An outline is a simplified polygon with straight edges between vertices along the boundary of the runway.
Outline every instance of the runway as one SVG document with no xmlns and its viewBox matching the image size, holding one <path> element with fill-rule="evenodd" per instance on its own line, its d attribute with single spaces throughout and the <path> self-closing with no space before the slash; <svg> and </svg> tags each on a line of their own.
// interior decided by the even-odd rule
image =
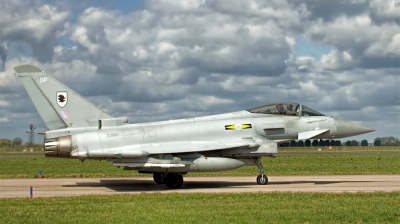
<svg viewBox="0 0 400 224">
<path fill-rule="evenodd" d="M 130 194 L 145 193 L 233 193 L 256 192 L 371 192 L 380 191 L 385 192 L 400 191 L 400 175 L 339 175 L 335 176 L 270 176 L 268 185 L 257 185 L 254 177 L 184 177 L 185 182 L 181 189 L 171 190 L 164 185 L 158 185 L 150 178 L 80 178 L 28 179 L 2 179 L 0 182 L 0 198 L 11 197 L 29 197 L 29 188 L 33 185 L 33 197 L 69 196 L 92 195 Z"/>
</svg>

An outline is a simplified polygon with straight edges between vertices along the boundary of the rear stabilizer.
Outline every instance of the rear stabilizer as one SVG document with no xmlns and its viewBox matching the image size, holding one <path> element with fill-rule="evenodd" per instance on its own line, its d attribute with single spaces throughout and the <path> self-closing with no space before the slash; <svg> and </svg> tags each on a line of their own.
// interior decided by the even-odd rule
<svg viewBox="0 0 400 224">
<path fill-rule="evenodd" d="M 40 69 L 32 65 L 22 65 L 20 66 L 14 67 L 16 74 L 22 82 L 24 86 L 40 115 L 45 124 L 49 130 L 53 130 L 71 127 L 83 127 L 98 126 L 98 122 L 92 122 L 96 120 L 112 118 L 108 113 L 85 98 L 81 96 Z"/>
</svg>

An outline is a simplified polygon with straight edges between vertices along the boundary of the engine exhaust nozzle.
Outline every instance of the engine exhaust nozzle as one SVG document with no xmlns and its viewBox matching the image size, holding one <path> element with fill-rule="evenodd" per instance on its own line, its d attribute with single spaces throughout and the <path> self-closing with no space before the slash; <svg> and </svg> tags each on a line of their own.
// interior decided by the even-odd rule
<svg viewBox="0 0 400 224">
<path fill-rule="evenodd" d="M 72 145 L 72 140 L 71 136 L 64 136 L 60 137 L 47 139 L 45 139 L 45 144 L 44 149 L 45 153 L 45 157 L 50 158 L 56 158 L 54 157 L 63 158 L 69 158 L 71 157 Z"/>
</svg>

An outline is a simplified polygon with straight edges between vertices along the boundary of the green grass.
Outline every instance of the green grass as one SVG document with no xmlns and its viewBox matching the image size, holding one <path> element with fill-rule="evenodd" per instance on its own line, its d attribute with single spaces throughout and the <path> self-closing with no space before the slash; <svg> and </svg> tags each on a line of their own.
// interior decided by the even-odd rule
<svg viewBox="0 0 400 224">
<path fill-rule="evenodd" d="M 385 155 L 337 155 L 321 156 L 315 155 L 309 156 L 305 155 L 301 156 L 289 155 L 279 156 L 276 158 L 262 158 L 267 175 L 334 175 L 357 174 L 400 174 L 400 155 Z M 76 159 L 53 159 L 38 157 L 19 157 L 15 158 L 9 157 L 0 158 L 0 178 L 37 178 L 39 170 L 42 170 L 45 177 L 53 178 L 64 177 L 124 177 L 143 176 L 134 171 L 125 171 L 120 168 L 113 167 L 110 162 L 88 160 L 83 163 Z M 258 170 L 256 166 L 246 166 L 235 170 L 220 172 L 212 172 L 190 173 L 187 176 L 253 176 L 258 174 Z"/>
<path fill-rule="evenodd" d="M 400 223 L 400 191 L 390 193 L 342 193 L 338 194 L 330 193 L 255 193 L 233 194 L 153 194 L 98 196 L 63 197 L 40 198 L 0 199 L 0 223 L 7 223 Z"/>
</svg>

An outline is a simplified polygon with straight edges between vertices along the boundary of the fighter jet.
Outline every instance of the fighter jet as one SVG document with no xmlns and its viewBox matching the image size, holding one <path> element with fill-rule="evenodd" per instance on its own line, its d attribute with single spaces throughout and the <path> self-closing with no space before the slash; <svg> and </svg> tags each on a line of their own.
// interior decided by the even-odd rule
<svg viewBox="0 0 400 224">
<path fill-rule="evenodd" d="M 216 115 L 147 123 L 129 124 L 127 117 L 113 117 L 105 111 L 33 65 L 22 65 L 14 68 L 17 75 L 22 82 L 40 115 L 48 129 L 45 133 L 45 158 L 74 158 L 83 161 L 87 159 L 105 160 L 111 163 L 116 167 L 121 167 L 125 170 L 136 170 L 140 173 L 153 174 L 154 181 L 158 184 L 165 184 L 168 188 L 175 189 L 180 188 L 184 181 L 182 175 L 192 172 L 207 172 L 231 170 L 248 165 L 256 165 L 259 169 L 259 174 L 255 181 L 262 186 L 268 183 L 268 178 L 264 173 L 261 157 L 276 157 L 278 153 L 278 144 L 292 140 L 309 139 L 332 139 L 348 137 L 374 131 L 373 129 L 351 122 L 330 117 L 298 103 L 288 102 L 273 103 L 245 110 Z"/>
</svg>

